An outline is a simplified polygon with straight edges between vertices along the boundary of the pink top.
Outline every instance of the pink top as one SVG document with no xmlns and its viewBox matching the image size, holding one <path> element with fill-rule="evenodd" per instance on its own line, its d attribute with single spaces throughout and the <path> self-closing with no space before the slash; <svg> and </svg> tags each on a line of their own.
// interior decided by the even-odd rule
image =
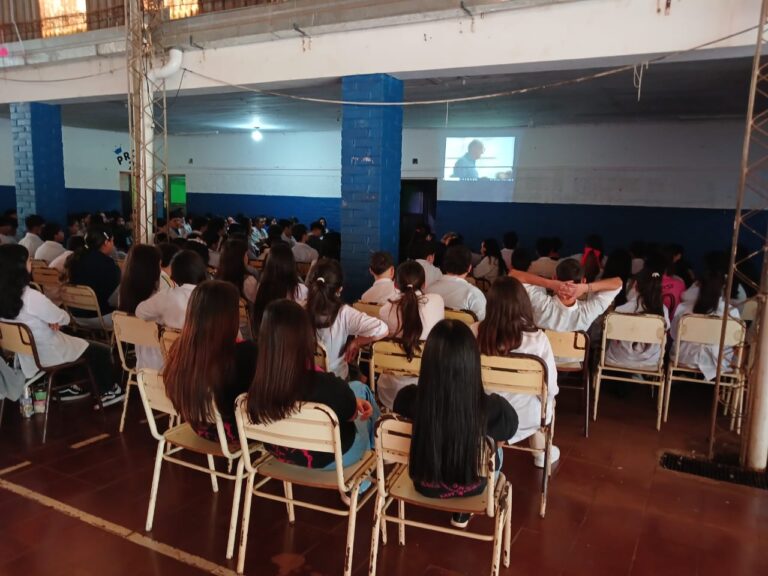
<svg viewBox="0 0 768 576">
<path fill-rule="evenodd" d="M 664 305 L 668 308 L 670 316 L 674 316 L 675 309 L 682 299 L 682 295 L 686 289 L 685 283 L 681 279 L 676 276 L 669 276 L 665 274 L 662 278 L 662 295 Z"/>
</svg>

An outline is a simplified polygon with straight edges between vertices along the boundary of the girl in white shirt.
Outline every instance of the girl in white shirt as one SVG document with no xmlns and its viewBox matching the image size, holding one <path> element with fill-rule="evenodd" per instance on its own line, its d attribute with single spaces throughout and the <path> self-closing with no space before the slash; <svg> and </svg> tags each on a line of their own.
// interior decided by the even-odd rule
<svg viewBox="0 0 768 576">
<path fill-rule="evenodd" d="M 343 274 L 340 263 L 336 260 L 328 258 L 320 258 L 310 277 L 306 307 L 315 330 L 318 342 L 324 346 L 327 355 L 329 370 L 345 380 L 349 375 L 349 362 L 356 359 L 360 348 L 387 335 L 389 330 L 385 322 L 361 312 L 346 304 L 341 299 L 343 280 Z M 348 343 L 349 336 L 355 337 Z"/>
<path fill-rule="evenodd" d="M 472 271 L 474 278 L 482 278 L 486 280 L 491 284 L 499 277 L 507 275 L 507 267 L 501 253 L 498 242 L 493 238 L 488 238 L 483 241 L 481 245 L 481 254 L 482 258 Z"/>
<path fill-rule="evenodd" d="M 425 276 L 424 270 L 420 264 L 414 261 L 406 261 L 397 268 L 396 283 L 400 291 L 398 295 L 391 299 L 380 309 L 380 316 L 387 324 L 390 337 L 398 340 L 409 359 L 421 351 L 421 342 L 426 340 L 433 327 L 444 318 L 444 302 L 441 296 L 436 294 L 424 294 Z M 377 389 L 378 400 L 388 408 L 392 409 L 395 398 L 400 389 L 408 385 L 417 383 L 419 377 L 401 376 L 383 374 L 378 378 Z"/>
<path fill-rule="evenodd" d="M 296 264 L 291 247 L 281 242 L 276 242 L 269 251 L 264 267 L 261 272 L 260 280 L 256 286 L 256 293 L 251 317 L 252 325 L 252 332 L 255 336 L 259 331 L 264 310 L 273 301 L 286 298 L 302 304 L 307 300 L 307 287 L 302 284 L 297 271 Z"/>
<path fill-rule="evenodd" d="M 230 239 L 225 244 L 220 256 L 215 279 L 229 282 L 233 284 L 247 301 L 252 303 L 255 301 L 258 289 L 258 283 L 255 277 L 248 272 L 248 246 L 246 241 L 238 239 Z"/>
<path fill-rule="evenodd" d="M 637 276 L 634 284 L 630 289 L 626 303 L 616 308 L 615 312 L 631 314 L 650 314 L 663 316 L 666 328 L 670 328 L 668 308 L 663 304 L 662 289 L 662 271 L 653 266 L 653 262 L 650 258 L 645 268 Z M 625 341 L 609 340 L 605 356 L 606 364 L 610 365 L 643 370 L 656 370 L 659 364 L 660 356 L 663 352 L 658 344 L 651 344 Z"/>
<path fill-rule="evenodd" d="M 555 398 L 559 391 L 557 380 L 557 372 L 553 352 L 548 339 L 543 331 L 538 329 L 534 323 L 532 307 L 525 288 L 518 280 L 512 277 L 505 277 L 497 280 L 488 292 L 486 314 L 486 319 L 472 327 L 476 332 L 481 353 L 485 355 L 505 356 L 510 353 L 522 353 L 534 355 L 544 360 L 547 368 L 547 422 L 550 422 L 554 414 Z M 544 449 L 545 435 L 538 433 L 541 423 L 542 403 L 538 396 L 523 394 L 506 393 L 500 395 L 508 400 L 518 414 L 519 425 L 516 434 L 508 441 L 513 444 L 529 437 L 531 448 Z M 544 465 L 544 453 L 534 453 L 534 464 L 542 469 Z M 551 452 L 551 463 L 557 462 L 561 451 L 554 445 Z"/>
<path fill-rule="evenodd" d="M 699 314 L 715 316 L 722 318 L 725 310 L 725 302 L 723 296 L 726 279 L 725 270 L 710 269 L 699 281 L 697 296 L 695 302 L 684 301 L 678 305 L 672 322 L 670 334 L 673 340 L 677 340 L 681 321 L 686 314 Z M 677 359 L 679 364 L 700 370 L 709 382 L 716 377 L 719 346 L 694 343 L 690 342 L 681 342 Z M 729 346 L 724 352 L 722 370 L 727 371 L 733 359 L 733 348 Z M 728 315 L 738 320 L 740 315 L 737 308 L 731 307 Z M 674 360 L 678 346 L 672 346 L 672 354 Z"/>
<path fill-rule="evenodd" d="M 123 395 L 119 386 L 113 382 L 111 352 L 109 347 L 60 332 L 60 327 L 70 324 L 70 317 L 67 312 L 59 308 L 43 294 L 30 288 L 31 263 L 27 249 L 20 245 L 1 245 L 0 250 L 0 317 L 5 321 L 20 323 L 28 327 L 34 339 L 41 367 L 46 367 L 73 362 L 81 358 L 85 358 L 100 392 L 103 405 L 107 406 L 119 402 Z M 18 362 L 26 378 L 30 379 L 39 372 L 34 357 L 27 355 L 18 355 Z M 90 392 L 75 386 L 71 386 L 58 394 L 63 402 L 88 396 Z"/>
</svg>

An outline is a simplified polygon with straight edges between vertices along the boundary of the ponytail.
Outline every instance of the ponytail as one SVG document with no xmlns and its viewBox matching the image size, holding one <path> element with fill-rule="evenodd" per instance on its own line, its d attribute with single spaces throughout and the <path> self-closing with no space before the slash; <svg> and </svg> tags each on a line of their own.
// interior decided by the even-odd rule
<svg viewBox="0 0 768 576">
<path fill-rule="evenodd" d="M 314 330 L 331 327 L 333 325 L 343 304 L 340 295 L 343 282 L 343 273 L 339 262 L 329 258 L 321 258 L 315 266 L 309 279 L 306 309 L 310 317 Z"/>
<path fill-rule="evenodd" d="M 697 314 L 712 314 L 716 313 L 721 296 L 724 297 L 724 292 L 728 270 L 728 257 L 724 253 L 711 253 L 706 256 L 706 272 L 699 281 L 699 294 L 693 308 L 693 312 Z"/>
<path fill-rule="evenodd" d="M 423 287 L 425 283 L 425 275 L 424 268 L 416 261 L 407 261 L 399 266 L 396 273 L 396 282 L 402 296 L 394 304 L 398 320 L 396 335 L 409 361 L 413 359 L 414 354 L 421 351 L 420 343 L 423 327 L 419 307 L 422 298 L 418 293 Z"/>
<path fill-rule="evenodd" d="M 636 289 L 638 293 L 638 308 L 642 307 L 644 313 L 664 316 L 664 306 L 662 292 L 662 276 L 661 272 L 651 270 L 650 268 L 646 267 L 638 274 L 636 282 Z"/>
</svg>

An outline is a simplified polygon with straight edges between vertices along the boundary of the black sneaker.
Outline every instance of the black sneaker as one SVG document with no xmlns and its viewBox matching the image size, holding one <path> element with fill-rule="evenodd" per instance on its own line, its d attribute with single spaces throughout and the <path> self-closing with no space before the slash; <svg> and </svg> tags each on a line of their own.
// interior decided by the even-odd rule
<svg viewBox="0 0 768 576">
<path fill-rule="evenodd" d="M 473 514 L 465 513 L 455 513 L 452 515 L 451 522 L 452 526 L 463 529 L 466 528 Z"/>
<path fill-rule="evenodd" d="M 101 397 L 102 406 L 105 407 L 110 406 L 119 402 L 124 398 L 124 393 L 118 384 L 114 384 L 113 388 L 107 392 L 103 393 Z"/>
<path fill-rule="evenodd" d="M 84 390 L 79 386 L 74 385 L 58 390 L 58 397 L 60 401 L 65 402 L 73 401 L 82 399 L 88 397 L 91 393 Z"/>
</svg>

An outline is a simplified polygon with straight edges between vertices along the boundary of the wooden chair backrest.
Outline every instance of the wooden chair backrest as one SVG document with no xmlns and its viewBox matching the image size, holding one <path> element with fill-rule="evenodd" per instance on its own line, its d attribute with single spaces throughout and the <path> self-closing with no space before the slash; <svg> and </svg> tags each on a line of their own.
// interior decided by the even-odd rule
<svg viewBox="0 0 768 576">
<path fill-rule="evenodd" d="M 32 280 L 44 287 L 51 286 L 60 287 L 62 283 L 60 279 L 60 274 L 58 270 L 47 267 L 40 267 L 32 269 Z"/>
<path fill-rule="evenodd" d="M 686 314 L 681 317 L 678 333 L 678 341 L 719 346 L 723 321 L 721 317 L 695 314 Z M 726 325 L 725 346 L 734 347 L 743 346 L 746 336 L 746 328 L 743 322 L 734 318 L 729 318 Z"/>
<path fill-rule="evenodd" d="M 33 270 L 37 268 L 46 268 L 48 267 L 48 263 L 44 260 L 40 259 L 31 259 L 31 267 Z"/>
<path fill-rule="evenodd" d="M 380 312 L 382 305 L 380 304 L 363 302 L 361 301 L 357 301 L 353 303 L 353 308 L 357 310 L 375 318 L 380 318 Z"/>
<path fill-rule="evenodd" d="M 36 353 L 33 335 L 28 327 L 24 324 L 0 321 L 0 347 L 7 352 L 14 354 L 20 354 L 36 356 Z"/>
<path fill-rule="evenodd" d="M 753 322 L 756 320 L 758 312 L 758 304 L 757 300 L 749 300 L 744 303 L 741 313 L 741 317 L 743 321 L 748 322 Z"/>
<path fill-rule="evenodd" d="M 69 284 L 65 284 L 61 288 L 60 292 L 61 298 L 65 308 L 83 310 L 96 312 L 101 316 L 101 312 L 95 292 L 89 286 Z"/>
<path fill-rule="evenodd" d="M 472 311 L 466 310 L 458 310 L 447 308 L 445 308 L 445 319 L 449 319 L 456 320 L 460 321 L 470 326 L 474 324 L 478 321 L 476 315 Z"/>
<path fill-rule="evenodd" d="M 583 332 L 558 332 L 550 330 L 544 330 L 552 348 L 555 358 L 579 358 L 586 362 L 588 351 L 588 336 Z"/>
<path fill-rule="evenodd" d="M 613 312 L 606 314 L 604 328 L 604 340 L 615 340 L 651 344 L 658 344 L 663 346 L 665 341 L 666 325 L 663 316 L 640 314 L 628 314 Z"/>
<path fill-rule="evenodd" d="M 138 381 L 141 392 L 142 399 L 150 409 L 172 416 L 176 416 L 177 412 L 170 399 L 168 398 L 164 382 L 159 372 L 155 370 L 145 369 L 139 371 L 138 376 Z"/>
<path fill-rule="evenodd" d="M 420 371 L 421 361 L 421 352 L 416 351 L 412 359 L 408 360 L 407 356 L 401 345 L 397 342 L 393 340 L 380 340 L 372 344 L 372 353 L 370 367 L 371 377 L 383 373 L 399 375 L 415 376 L 418 377 Z"/>
<path fill-rule="evenodd" d="M 171 328 L 163 328 L 160 339 L 161 345 L 161 350 L 164 358 L 168 359 L 167 358 L 171 348 L 174 342 L 180 338 L 181 332 L 180 330 Z"/>
<path fill-rule="evenodd" d="M 546 405 L 547 393 L 547 367 L 543 360 L 536 356 L 524 354 L 511 354 L 507 356 L 495 356 L 481 355 L 481 369 L 483 385 L 487 392 L 536 395 L 542 399 L 542 405 Z"/>
</svg>

